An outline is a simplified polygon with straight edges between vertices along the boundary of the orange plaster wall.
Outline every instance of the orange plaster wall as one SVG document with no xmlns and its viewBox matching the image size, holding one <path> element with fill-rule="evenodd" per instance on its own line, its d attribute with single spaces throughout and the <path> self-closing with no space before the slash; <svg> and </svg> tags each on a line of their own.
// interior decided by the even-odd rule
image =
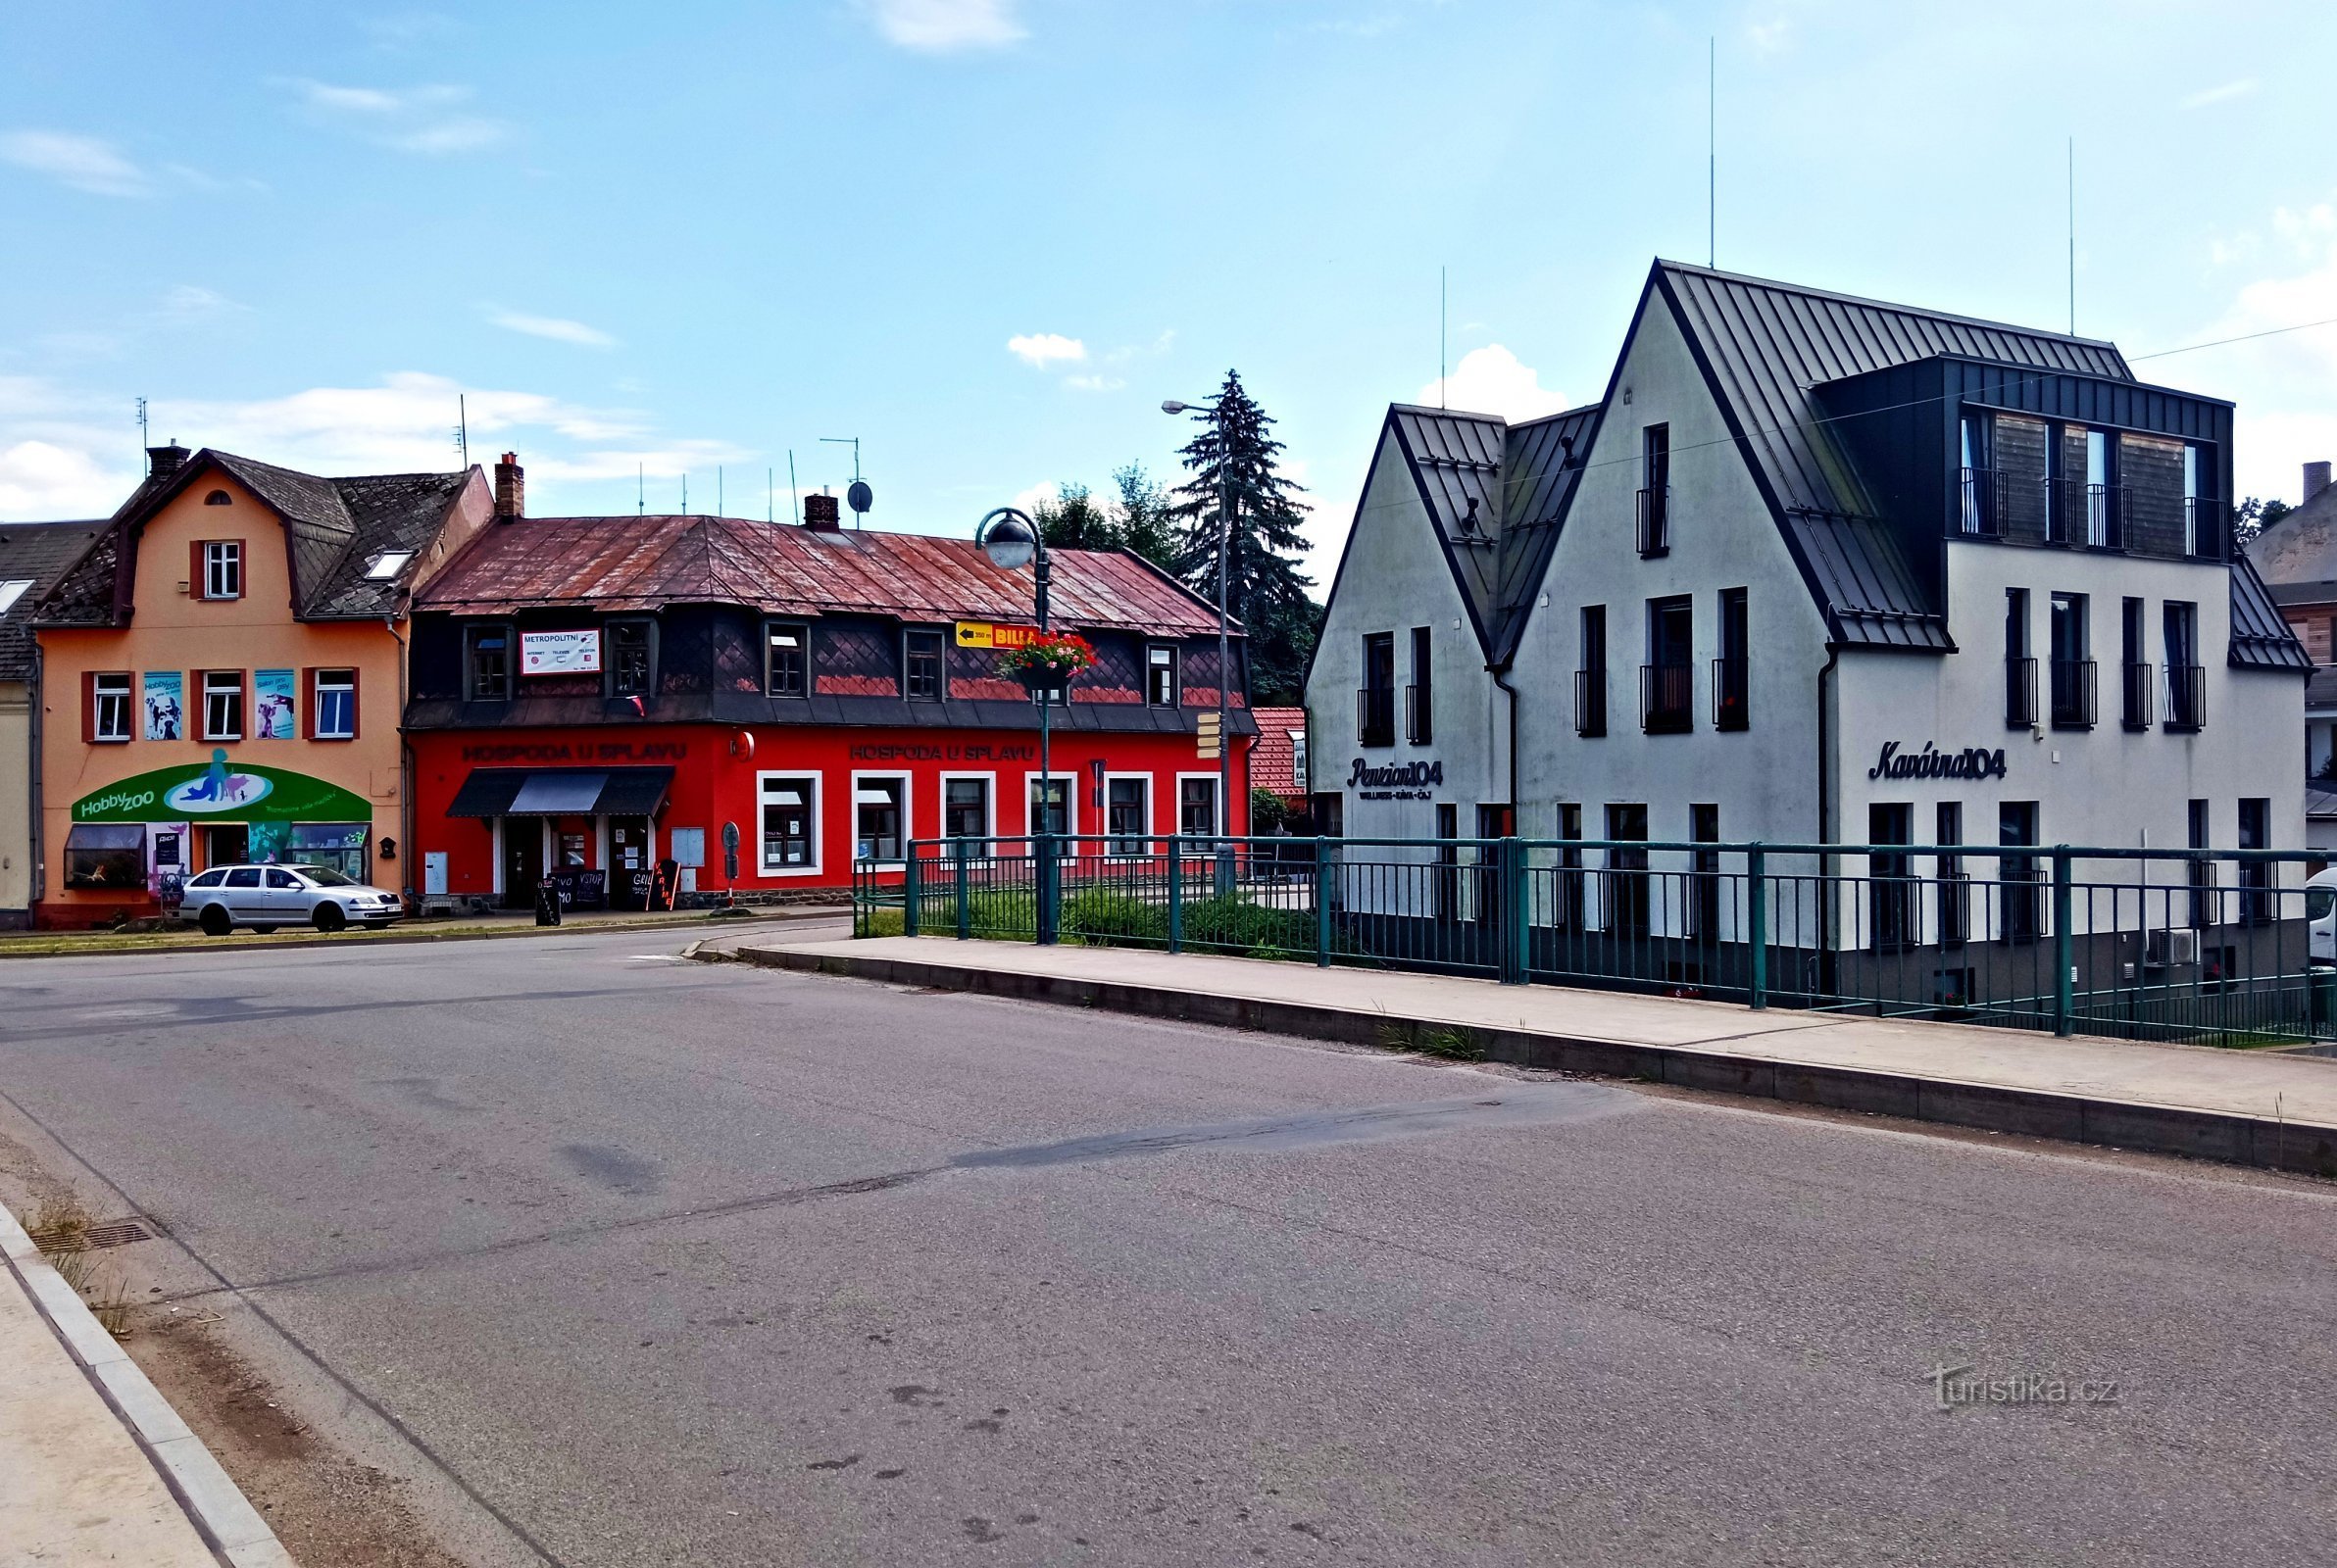
<svg viewBox="0 0 2337 1568">
<path fill-rule="evenodd" d="M 372 802 L 374 844 L 385 834 L 400 841 L 398 860 L 374 865 L 375 879 L 393 888 L 403 883 L 405 850 L 400 815 L 400 646 L 380 620 L 299 622 L 293 618 L 286 533 L 276 514 L 226 474 L 215 470 L 197 478 L 146 525 L 139 545 L 131 622 L 123 628 L 43 629 L 38 633 L 44 659 L 43 795 L 44 877 L 39 903 L 49 906 L 123 906 L 122 895 L 64 888 L 64 845 L 75 802 L 124 777 L 167 766 L 207 761 L 215 745 L 224 745 L 231 760 L 291 769 L 335 783 Z M 249 672 L 262 668 L 307 669 L 320 666 L 358 669 L 358 737 L 350 741 L 302 740 L 312 694 L 296 690 L 296 738 L 215 743 L 200 740 L 147 741 L 143 737 L 142 679 L 147 670 L 180 671 L 184 736 L 201 735 L 199 670 L 239 669 L 246 672 L 245 728 L 255 719 Z M 85 672 L 132 673 L 132 740 L 124 744 L 83 742 Z M 233 601 L 202 601 L 188 580 L 194 543 L 236 538 L 244 543 L 244 595 Z M 228 493 L 229 505 L 208 506 L 203 498 L 217 489 Z"/>
</svg>

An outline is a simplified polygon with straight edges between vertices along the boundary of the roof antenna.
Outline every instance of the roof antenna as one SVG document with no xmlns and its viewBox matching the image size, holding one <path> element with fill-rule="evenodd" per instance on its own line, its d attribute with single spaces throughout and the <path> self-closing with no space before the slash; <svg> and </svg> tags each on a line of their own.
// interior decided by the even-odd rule
<svg viewBox="0 0 2337 1568">
<path fill-rule="evenodd" d="M 767 522 L 775 523 L 775 468 L 767 467 Z"/>
<path fill-rule="evenodd" d="M 790 448 L 788 452 L 790 470 L 791 504 L 791 521 L 799 525 L 802 520 L 794 456 Z"/>
<path fill-rule="evenodd" d="M 2068 265 L 2068 332 L 2075 337 L 2074 292 L 2074 139 L 2072 134 L 2068 139 L 2067 154 Z"/>
<path fill-rule="evenodd" d="M 1439 375 L 1438 379 L 1440 411 L 1447 407 L 1448 392 L 1446 387 L 1448 351 L 1447 344 L 1447 268 L 1440 264 Z"/>
<path fill-rule="evenodd" d="M 136 417 L 140 433 L 140 443 L 142 451 L 149 445 L 148 418 L 148 400 L 142 396 L 136 399 Z M 151 456 L 145 459 L 147 474 L 151 475 Z"/>
<path fill-rule="evenodd" d="M 824 444 L 850 444 L 854 450 L 854 479 L 848 491 L 848 502 L 855 512 L 855 528 L 865 527 L 865 516 L 872 501 L 872 493 L 863 480 L 860 462 L 860 437 L 846 438 L 820 438 Z"/>
<path fill-rule="evenodd" d="M 1708 267 L 1716 269 L 1716 38 L 1708 34 Z"/>
<path fill-rule="evenodd" d="M 687 483 L 688 475 L 685 470 L 681 477 L 681 492 L 680 509 L 682 515 L 688 515 Z"/>
<path fill-rule="evenodd" d="M 469 468 L 467 422 L 467 400 L 464 394 L 458 393 L 458 425 L 455 435 L 463 466 Z"/>
<path fill-rule="evenodd" d="M 718 466 L 718 504 L 716 515 L 721 516 L 724 511 L 723 488 L 723 469 L 722 466 Z"/>
<path fill-rule="evenodd" d="M 645 515 L 645 462 L 637 462 L 637 515 Z"/>
</svg>

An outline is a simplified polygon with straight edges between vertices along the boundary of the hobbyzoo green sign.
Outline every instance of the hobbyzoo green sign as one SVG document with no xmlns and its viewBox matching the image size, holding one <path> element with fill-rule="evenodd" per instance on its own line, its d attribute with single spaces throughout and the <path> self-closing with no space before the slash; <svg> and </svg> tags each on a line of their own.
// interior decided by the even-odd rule
<svg viewBox="0 0 2337 1568">
<path fill-rule="evenodd" d="M 229 763 L 225 749 L 215 749 L 209 763 L 182 764 L 127 777 L 75 802 L 73 821 L 130 823 L 180 821 L 210 817 L 242 822 L 364 822 L 373 819 L 372 804 L 349 790 L 303 773 L 241 762 Z"/>
</svg>

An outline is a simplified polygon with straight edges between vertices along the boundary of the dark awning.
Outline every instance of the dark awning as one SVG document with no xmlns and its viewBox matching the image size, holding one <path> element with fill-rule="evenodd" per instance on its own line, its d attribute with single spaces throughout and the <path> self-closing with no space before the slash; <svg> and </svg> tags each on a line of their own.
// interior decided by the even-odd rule
<svg viewBox="0 0 2337 1568">
<path fill-rule="evenodd" d="M 450 816 L 478 818 L 511 815 L 651 815 L 662 806 L 674 770 L 670 767 L 617 767 L 613 768 L 475 768 L 469 773 L 447 810 Z"/>
<path fill-rule="evenodd" d="M 145 843 L 145 828 L 137 824 L 103 824 L 81 823 L 70 825 L 66 847 L 70 850 L 104 850 L 142 849 Z"/>
</svg>

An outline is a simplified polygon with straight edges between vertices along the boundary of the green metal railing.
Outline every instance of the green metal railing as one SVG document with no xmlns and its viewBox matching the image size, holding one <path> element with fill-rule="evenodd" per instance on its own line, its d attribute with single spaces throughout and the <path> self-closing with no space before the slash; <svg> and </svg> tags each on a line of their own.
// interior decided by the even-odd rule
<svg viewBox="0 0 2337 1568">
<path fill-rule="evenodd" d="M 1414 840 L 1042 835 L 1034 838 L 918 840 L 902 861 L 855 866 L 854 932 L 1119 946 L 1576 985 L 1781 1006 L 2239 1046 L 2283 1045 L 2337 1035 L 2337 891 L 2307 887 L 2303 852 L 2150 850 L 2027 846 L 1838 845 L 1504 839 Z"/>
</svg>

